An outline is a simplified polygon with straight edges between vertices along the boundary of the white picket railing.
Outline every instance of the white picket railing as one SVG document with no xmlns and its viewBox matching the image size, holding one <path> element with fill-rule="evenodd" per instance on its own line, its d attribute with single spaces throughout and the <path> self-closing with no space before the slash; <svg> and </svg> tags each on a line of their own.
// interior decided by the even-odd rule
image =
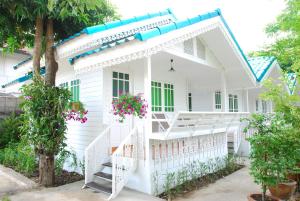
<svg viewBox="0 0 300 201">
<path fill-rule="evenodd" d="M 110 138 L 111 132 L 111 127 L 109 126 L 85 149 L 85 184 L 86 184 L 93 181 L 94 173 L 98 172 L 101 168 L 103 163 L 108 162 L 111 152 L 111 142 Z"/>
<path fill-rule="evenodd" d="M 229 128 L 234 127 L 239 127 L 241 124 L 240 119 L 246 117 L 250 114 L 246 112 L 178 112 L 172 120 L 171 122 L 167 119 L 152 119 L 153 122 L 160 125 L 159 134 L 163 135 L 164 139 L 170 139 L 178 137 L 188 137 L 185 135 L 191 136 L 219 132 L 226 132 Z M 168 129 L 164 130 L 160 128 L 162 127 L 162 123 L 169 124 Z"/>
<path fill-rule="evenodd" d="M 112 193 L 110 197 L 109 196 L 109 200 L 115 198 L 120 192 L 126 184 L 128 180 L 132 173 L 136 170 L 137 166 L 138 156 L 138 131 L 137 127 L 135 127 L 119 146 L 117 150 L 112 154 Z"/>
</svg>

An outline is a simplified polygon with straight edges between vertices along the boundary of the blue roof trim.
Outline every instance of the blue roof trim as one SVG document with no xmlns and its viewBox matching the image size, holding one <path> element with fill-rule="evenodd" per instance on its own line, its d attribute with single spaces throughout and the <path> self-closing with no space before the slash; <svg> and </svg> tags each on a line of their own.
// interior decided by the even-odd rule
<svg viewBox="0 0 300 201">
<path fill-rule="evenodd" d="M 254 75 L 257 81 L 261 82 L 265 76 L 269 69 L 274 63 L 276 60 L 276 58 L 272 56 L 271 57 L 265 56 L 260 56 L 262 57 L 257 57 L 249 58 L 247 59 L 253 70 Z"/>
<path fill-rule="evenodd" d="M 33 77 L 33 73 L 31 72 L 29 73 L 28 73 L 24 76 L 18 78 L 14 80 L 3 85 L 2 84 L 2 88 L 5 88 L 12 85 L 17 83 L 21 83 L 26 81 L 32 78 Z M 40 69 L 40 74 L 43 75 L 44 75 L 46 71 L 45 66 Z"/>
<path fill-rule="evenodd" d="M 169 32 L 183 28 L 199 22 L 214 18 L 219 16 L 225 27 L 232 39 L 237 48 L 250 70 L 254 77 L 257 82 L 261 82 L 268 71 L 275 61 L 275 57 L 266 57 L 267 61 L 267 65 L 260 65 L 256 66 L 249 63 L 254 59 L 259 59 L 257 58 L 252 58 L 248 59 L 237 41 L 233 33 L 222 14 L 220 9 L 216 9 L 215 11 L 206 13 L 206 14 L 199 15 L 195 17 L 184 20 L 177 20 L 170 24 L 156 27 L 156 28 L 150 30 L 137 33 L 134 36 L 134 38 L 141 41 L 145 41 L 152 38 L 165 34 Z M 108 43 L 108 47 L 104 48 L 103 47 L 93 50 L 84 53 L 76 56 L 68 60 L 73 64 L 75 60 L 104 50 L 110 47 Z M 113 44 L 118 45 L 128 41 L 127 39 L 121 41 L 117 41 Z"/>
<path fill-rule="evenodd" d="M 187 20 L 176 21 L 174 22 L 174 26 L 173 24 L 157 27 L 157 29 L 154 29 L 147 31 L 142 32 L 135 34 L 135 38 L 141 41 L 144 41 L 157 36 L 167 33 L 174 30 L 183 28 L 202 21 L 210 19 L 216 17 L 220 16 L 221 14 L 219 10 L 215 10 L 214 12 L 209 12 L 205 14 L 196 16 L 196 17 L 185 19 Z M 157 30 L 158 28 L 158 32 Z"/>
<path fill-rule="evenodd" d="M 17 64 L 13 66 L 14 70 L 18 69 L 19 67 L 31 60 L 32 60 L 33 57 L 31 55 L 30 57 Z"/>
<path fill-rule="evenodd" d="M 107 30 L 125 25 L 127 25 L 131 23 L 138 22 L 156 17 L 160 16 L 171 15 L 175 20 L 176 18 L 174 14 L 171 9 L 165 9 L 167 10 L 155 13 L 151 13 L 141 16 L 135 16 L 135 17 L 123 20 L 118 20 L 114 21 L 99 25 L 89 27 L 85 28 L 81 31 L 63 40 L 62 40 L 56 44 L 55 43 L 55 47 L 57 47 L 65 43 L 66 42 L 71 40 L 83 34 L 88 34 L 88 35 L 96 33 Z"/>
<path fill-rule="evenodd" d="M 295 89 L 296 87 L 297 81 L 296 77 L 298 76 L 294 73 L 292 71 L 291 73 L 287 73 L 286 75 L 287 79 L 287 86 L 289 90 L 289 94 L 291 95 L 294 94 Z"/>
</svg>

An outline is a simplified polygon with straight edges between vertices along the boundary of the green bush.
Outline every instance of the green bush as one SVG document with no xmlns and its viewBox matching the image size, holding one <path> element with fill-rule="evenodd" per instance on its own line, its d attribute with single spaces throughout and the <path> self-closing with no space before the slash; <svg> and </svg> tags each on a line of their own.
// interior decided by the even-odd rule
<svg viewBox="0 0 300 201">
<path fill-rule="evenodd" d="M 0 131 L 1 135 L 0 140 L 0 149 L 7 147 L 9 143 L 14 143 L 19 142 L 20 138 L 20 129 L 19 129 L 22 124 L 22 121 L 20 116 L 15 116 L 17 115 L 13 114 L 12 115 L 8 117 L 1 121 L 0 126 Z"/>
<path fill-rule="evenodd" d="M 10 167 L 21 173 L 22 173 L 28 176 L 32 175 L 37 169 L 37 162 L 35 154 L 33 148 L 25 143 L 26 142 L 21 142 L 19 143 L 11 144 L 7 147 L 1 150 L 0 151 L 0 163 L 8 167 Z"/>
</svg>

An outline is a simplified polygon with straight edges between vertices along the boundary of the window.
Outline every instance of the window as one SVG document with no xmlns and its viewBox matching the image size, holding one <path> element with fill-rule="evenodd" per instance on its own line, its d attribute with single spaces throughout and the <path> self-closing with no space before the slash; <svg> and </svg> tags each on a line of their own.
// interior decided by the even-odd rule
<svg viewBox="0 0 300 201">
<path fill-rule="evenodd" d="M 267 113 L 267 102 L 263 100 L 261 101 L 262 103 L 262 113 Z"/>
<path fill-rule="evenodd" d="M 66 83 L 62 83 L 58 86 L 61 88 L 68 89 L 68 82 L 64 82 Z"/>
<path fill-rule="evenodd" d="M 79 79 L 71 81 L 71 89 L 70 87 L 71 91 L 71 95 L 73 96 L 71 96 L 72 102 L 78 102 L 79 100 L 79 95 L 80 91 L 79 87 L 80 83 Z"/>
<path fill-rule="evenodd" d="M 197 56 L 202 59 L 205 59 L 205 47 L 202 42 L 201 42 L 199 38 L 196 39 L 197 45 Z"/>
<path fill-rule="evenodd" d="M 193 40 L 191 39 L 184 41 L 184 52 L 191 55 L 194 55 L 194 51 Z"/>
<path fill-rule="evenodd" d="M 156 112 L 158 111 L 162 111 L 162 100 L 161 96 L 162 92 L 162 87 L 160 82 L 156 82 L 152 81 L 151 84 L 151 89 L 152 105 L 152 111 Z"/>
<path fill-rule="evenodd" d="M 238 96 L 236 95 L 229 94 L 229 112 L 238 112 Z"/>
<path fill-rule="evenodd" d="M 171 84 L 164 84 L 164 100 L 165 112 L 173 112 L 174 110 L 174 86 Z"/>
<path fill-rule="evenodd" d="M 190 93 L 188 93 L 188 105 L 189 111 L 192 111 L 192 94 Z"/>
<path fill-rule="evenodd" d="M 129 74 L 116 72 L 113 72 L 112 94 L 113 98 L 114 99 L 119 97 L 120 95 L 124 94 L 129 93 Z"/>
<path fill-rule="evenodd" d="M 222 91 L 216 91 L 215 94 L 215 109 L 219 110 L 222 109 L 221 93 L 221 92 Z"/>
<path fill-rule="evenodd" d="M 256 100 L 255 102 L 256 112 L 259 112 L 259 100 Z"/>
<path fill-rule="evenodd" d="M 234 95 L 234 112 L 238 112 L 238 96 L 236 95 Z"/>
</svg>

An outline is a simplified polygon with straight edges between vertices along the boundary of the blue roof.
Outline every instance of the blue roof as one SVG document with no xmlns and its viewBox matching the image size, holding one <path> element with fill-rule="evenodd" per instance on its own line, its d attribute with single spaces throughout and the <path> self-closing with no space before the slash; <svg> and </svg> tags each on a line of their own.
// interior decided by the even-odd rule
<svg viewBox="0 0 300 201">
<path fill-rule="evenodd" d="M 104 43 L 99 47 L 95 49 L 80 54 L 68 60 L 72 64 L 77 60 L 83 57 L 85 57 L 124 43 L 135 39 L 137 40 L 144 41 L 167 33 L 176 30 L 216 17 L 220 17 L 225 27 L 229 33 L 238 50 L 251 71 L 257 82 L 260 82 L 263 78 L 276 59 L 273 57 L 261 57 L 247 58 L 232 32 L 221 13 L 220 9 L 190 18 L 183 20 L 177 20 L 173 14 L 170 9 L 165 10 L 167 11 L 155 13 L 133 18 L 124 20 L 120 20 L 101 25 L 85 28 L 81 33 L 90 34 L 96 33 L 116 27 L 135 22 L 143 20 L 152 18 L 153 17 L 166 15 L 170 14 L 174 17 L 167 24 L 155 27 L 151 27 L 145 31 L 137 31 L 135 35 L 130 34 L 122 38 L 118 38 Z M 71 37 L 63 41 L 71 40 L 75 36 L 71 36 Z M 79 32 L 75 37 L 79 35 L 81 34 Z"/>
<path fill-rule="evenodd" d="M 83 34 L 87 34 L 88 35 L 100 32 L 111 29 L 116 28 L 121 26 L 130 24 L 136 22 L 138 22 L 156 17 L 168 15 L 171 15 L 175 20 L 176 18 L 171 9 L 167 9 L 167 10 L 154 13 L 149 13 L 145 15 L 141 16 L 134 16 L 136 17 L 120 20 L 118 20 L 114 21 L 99 25 L 89 27 L 85 28 L 81 31 L 57 43 L 55 46 L 59 46 L 65 43 L 66 42 L 71 40 Z"/>
<path fill-rule="evenodd" d="M 259 82 L 263 79 L 265 75 L 276 59 L 277 58 L 270 56 L 272 57 L 264 56 L 259 56 L 261 57 L 256 57 L 248 58 L 248 61 L 251 66 L 252 69 L 255 77 L 258 82 L 259 80 Z"/>
<path fill-rule="evenodd" d="M 17 83 L 21 83 L 26 81 L 32 78 L 33 74 L 33 72 L 30 72 L 25 75 L 14 80 L 3 85 L 2 84 L 2 88 L 5 88 L 9 86 Z M 45 74 L 46 70 L 45 71 L 45 66 L 40 69 L 40 74 L 43 75 Z"/>
<path fill-rule="evenodd" d="M 175 20 L 169 24 L 155 27 L 155 28 L 146 31 L 142 31 L 138 33 L 136 33 L 133 37 L 131 36 L 117 40 L 114 41 L 103 46 L 99 48 L 82 53 L 73 57 L 68 60 L 72 64 L 77 60 L 84 57 L 100 52 L 111 47 L 114 47 L 115 45 L 119 45 L 125 42 L 132 41 L 130 40 L 136 39 L 142 41 L 144 41 L 157 36 L 162 35 L 174 30 L 183 28 L 199 22 L 219 16 L 221 14 L 219 9 L 218 9 L 213 12 L 208 12 L 208 13 L 184 20 Z"/>
<path fill-rule="evenodd" d="M 296 76 L 296 74 L 292 72 L 286 74 L 287 80 L 287 84 L 289 91 L 290 94 L 293 94 L 296 86 L 297 81 Z"/>
<path fill-rule="evenodd" d="M 32 56 L 30 56 L 30 57 L 13 66 L 14 69 L 16 70 L 17 69 L 24 64 L 31 60 L 32 60 Z"/>
<path fill-rule="evenodd" d="M 221 13 L 221 9 L 216 9 L 215 11 L 196 16 L 192 18 L 189 18 L 185 20 L 178 20 L 174 21 L 169 24 L 161 26 L 158 26 L 152 29 L 146 31 L 142 31 L 134 35 L 134 39 L 140 40 L 141 41 L 145 41 L 152 38 L 165 34 L 169 32 L 183 28 L 194 24 L 203 21 L 216 17 L 220 17 L 224 25 L 229 33 L 247 65 L 251 71 L 257 82 L 260 82 L 263 78 L 268 70 L 272 65 L 275 60 L 275 57 L 263 57 L 247 58 L 239 44 L 236 39 L 234 35 Z M 85 57 L 93 54 L 98 53 L 108 48 L 121 44 L 131 40 L 127 38 L 125 39 L 113 41 L 113 43 L 109 43 L 105 46 L 92 50 L 85 52 L 74 57 L 69 59 L 70 63 L 73 64 L 77 60 L 83 57 Z"/>
</svg>

